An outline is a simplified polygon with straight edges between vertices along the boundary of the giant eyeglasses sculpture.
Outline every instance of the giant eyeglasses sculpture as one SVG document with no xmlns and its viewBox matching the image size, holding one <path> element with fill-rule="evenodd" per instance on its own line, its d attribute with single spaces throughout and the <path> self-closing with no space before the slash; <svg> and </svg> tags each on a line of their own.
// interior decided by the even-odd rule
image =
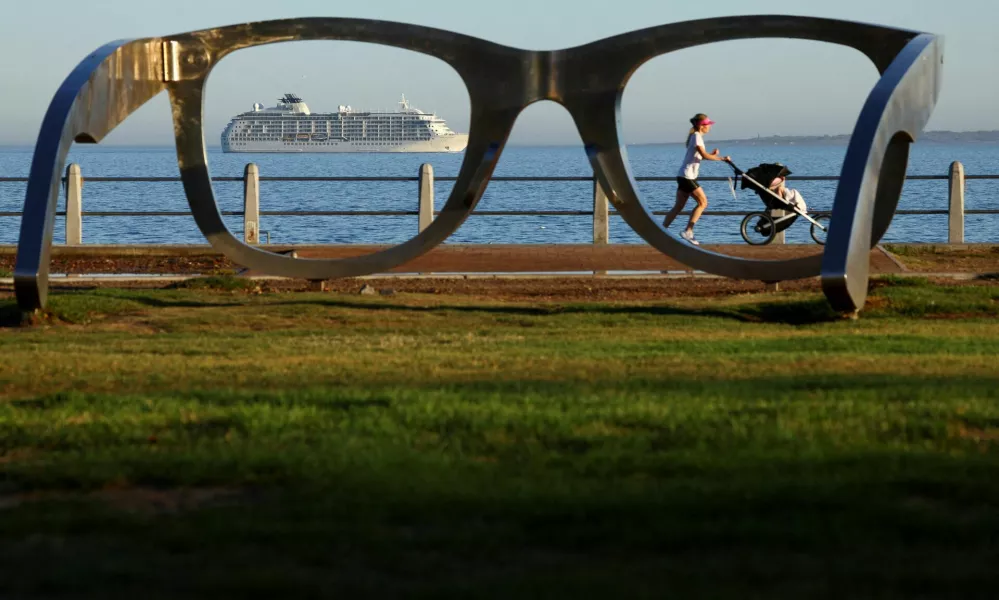
<svg viewBox="0 0 999 600">
<path fill-rule="evenodd" d="M 520 111 L 538 100 L 553 100 L 568 109 L 579 131 L 595 176 L 624 220 L 650 245 L 692 268 L 732 278 L 778 281 L 819 276 L 830 305 L 841 311 L 857 311 L 866 303 L 870 249 L 881 239 L 892 219 L 903 187 L 910 146 L 925 127 L 939 95 L 943 60 L 942 39 L 932 34 L 846 21 L 792 16 L 758 15 L 719 18 L 668 24 L 623 34 L 574 48 L 551 51 L 520 50 L 448 31 L 394 22 L 332 18 L 306 18 L 249 23 L 155 38 L 107 43 L 82 61 L 58 89 L 45 115 L 33 157 L 22 219 L 14 277 L 18 306 L 29 311 L 46 306 L 50 252 L 61 176 L 71 143 L 97 143 L 139 107 L 165 89 L 170 95 L 180 175 L 195 221 L 210 244 L 238 264 L 266 274 L 311 279 L 350 277 L 386 271 L 431 250 L 453 234 L 478 204 Z M 455 185 L 438 218 L 409 241 L 366 256 L 338 259 L 298 259 L 246 245 L 227 229 L 216 201 L 207 163 L 202 114 L 206 80 L 215 65 L 229 54 L 252 46 L 304 40 L 337 40 L 373 43 L 423 53 L 448 63 L 464 81 L 471 103 L 469 141 Z M 848 146 L 836 192 L 823 254 L 790 260 L 759 260 L 730 257 L 699 248 L 665 231 L 641 203 L 621 139 L 620 102 L 627 81 L 644 62 L 663 54 L 708 43 L 751 38 L 792 38 L 839 44 L 861 51 L 882 75 L 865 101 Z"/>
</svg>

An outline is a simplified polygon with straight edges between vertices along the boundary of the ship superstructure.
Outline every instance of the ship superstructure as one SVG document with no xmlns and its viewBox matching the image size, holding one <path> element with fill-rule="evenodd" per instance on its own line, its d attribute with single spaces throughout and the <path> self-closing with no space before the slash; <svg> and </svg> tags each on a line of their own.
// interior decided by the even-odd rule
<svg viewBox="0 0 999 600">
<path fill-rule="evenodd" d="M 256 102 L 252 110 L 233 117 L 222 132 L 221 141 L 223 152 L 460 152 L 467 146 L 468 136 L 452 131 L 442 117 L 413 108 L 403 95 L 396 112 L 379 112 L 355 110 L 350 106 L 340 105 L 336 113 L 313 113 L 301 98 L 293 94 L 285 94 L 274 107 L 267 108 Z"/>
</svg>

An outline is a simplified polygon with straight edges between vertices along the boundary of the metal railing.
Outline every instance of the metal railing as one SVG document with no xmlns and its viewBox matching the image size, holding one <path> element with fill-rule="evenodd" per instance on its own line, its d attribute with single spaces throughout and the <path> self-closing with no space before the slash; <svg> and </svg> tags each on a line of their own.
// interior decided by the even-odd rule
<svg viewBox="0 0 999 600">
<path fill-rule="evenodd" d="M 244 184 L 244 211 L 222 211 L 223 216 L 242 216 L 244 220 L 244 240 L 250 244 L 259 244 L 260 234 L 268 235 L 260 230 L 260 216 L 418 216 L 418 231 L 423 231 L 439 211 L 434 210 L 434 181 L 456 181 L 454 176 L 435 177 L 431 164 L 422 164 L 417 176 L 376 177 L 356 176 L 324 177 L 262 177 L 256 164 L 250 163 L 245 166 L 243 177 L 215 177 L 214 182 L 240 182 Z M 259 209 L 259 184 L 264 181 L 271 182 L 414 182 L 418 184 L 417 206 L 415 210 L 379 211 L 355 210 L 283 210 L 263 211 Z M 66 199 L 66 211 L 56 212 L 57 216 L 66 216 L 66 245 L 82 245 L 82 217 L 160 217 L 191 216 L 190 211 L 82 211 L 82 182 L 181 182 L 177 177 L 83 177 L 79 165 L 70 164 L 63 180 Z M 609 217 L 619 213 L 610 210 L 607 197 L 592 176 L 497 176 L 490 179 L 494 182 L 590 182 L 593 186 L 593 210 L 558 210 L 536 211 L 477 210 L 473 213 L 478 216 L 593 216 L 593 244 L 609 243 Z M 966 180 L 999 180 L 999 175 L 966 175 L 961 162 L 953 162 L 947 175 L 908 175 L 907 180 L 948 180 L 948 208 L 938 210 L 897 210 L 898 215 L 948 215 L 948 243 L 964 243 L 964 216 L 974 214 L 999 214 L 999 210 L 982 209 L 966 210 L 964 206 Z M 794 181 L 838 181 L 838 176 L 799 176 Z M 709 211 L 703 215 L 724 216 L 744 216 L 751 211 Z M 635 177 L 638 182 L 673 182 L 673 177 Z M 0 177 L 0 183 L 24 183 L 29 179 L 18 177 Z M 0 217 L 21 217 L 21 212 L 0 211 Z M 700 181 L 727 181 L 726 177 L 702 177 Z M 785 243 L 782 231 L 775 239 L 774 243 Z M 667 211 L 653 211 L 653 215 L 665 215 Z"/>
</svg>

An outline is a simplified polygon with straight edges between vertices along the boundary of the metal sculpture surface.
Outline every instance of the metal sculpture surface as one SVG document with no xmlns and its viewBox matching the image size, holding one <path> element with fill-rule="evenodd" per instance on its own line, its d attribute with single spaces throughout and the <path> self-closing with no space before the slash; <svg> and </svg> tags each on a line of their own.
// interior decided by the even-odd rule
<svg viewBox="0 0 999 600">
<path fill-rule="evenodd" d="M 149 39 L 110 42 L 86 58 L 66 79 L 48 107 L 35 149 L 25 201 L 14 276 L 17 301 L 24 311 L 45 307 L 48 287 L 49 256 L 61 174 L 71 142 L 96 143 L 154 95 L 169 91 L 181 178 L 195 221 L 210 244 L 238 264 L 266 274 L 311 279 L 346 277 L 386 271 L 431 250 L 456 231 L 480 200 L 519 113 L 534 101 L 551 100 L 564 105 L 576 123 L 596 178 L 627 223 L 653 247 L 694 269 L 734 278 L 777 281 L 818 276 L 834 309 L 858 311 L 866 300 L 870 248 L 879 241 L 891 222 L 904 183 L 909 147 L 926 125 L 938 97 L 942 70 L 942 39 L 931 34 L 846 21 L 794 16 L 752 15 L 673 23 L 627 33 L 574 48 L 551 51 L 520 50 L 448 31 L 392 22 L 334 18 L 306 18 L 249 23 Z M 202 107 L 206 81 L 213 67 L 229 53 L 253 46 L 299 40 L 338 40 L 374 43 L 423 53 L 447 62 L 464 80 L 471 102 L 469 141 L 456 183 L 439 216 L 421 233 L 405 243 L 366 256 L 327 260 L 291 258 L 244 244 L 226 228 L 213 192 L 204 144 Z M 697 247 L 665 231 L 640 202 L 621 137 L 620 102 L 627 81 L 644 62 L 663 54 L 708 43 L 749 38 L 791 38 L 834 43 L 854 48 L 868 57 L 882 75 L 865 102 L 848 147 L 837 189 L 824 254 L 792 260 L 758 260 L 730 257 Z"/>
</svg>

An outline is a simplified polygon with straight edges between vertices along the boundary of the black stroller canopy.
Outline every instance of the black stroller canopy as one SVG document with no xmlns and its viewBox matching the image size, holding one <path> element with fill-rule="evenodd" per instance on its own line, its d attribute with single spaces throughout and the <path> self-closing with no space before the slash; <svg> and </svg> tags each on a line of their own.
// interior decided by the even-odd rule
<svg viewBox="0 0 999 600">
<path fill-rule="evenodd" d="M 787 208 L 786 202 L 768 189 L 771 183 L 775 178 L 790 175 L 791 171 L 784 165 L 780 163 L 763 163 L 744 172 L 742 178 L 741 189 L 750 189 L 756 193 L 769 210 L 783 210 Z M 784 227 L 789 226 L 794 220 L 785 223 Z"/>
<path fill-rule="evenodd" d="M 786 177 L 792 173 L 786 166 L 780 163 L 763 163 L 755 167 L 749 169 L 743 174 L 748 177 L 742 177 L 741 189 L 749 188 L 755 191 L 760 191 L 746 178 L 750 178 L 765 187 L 769 186 L 772 181 L 778 177 Z"/>
</svg>

